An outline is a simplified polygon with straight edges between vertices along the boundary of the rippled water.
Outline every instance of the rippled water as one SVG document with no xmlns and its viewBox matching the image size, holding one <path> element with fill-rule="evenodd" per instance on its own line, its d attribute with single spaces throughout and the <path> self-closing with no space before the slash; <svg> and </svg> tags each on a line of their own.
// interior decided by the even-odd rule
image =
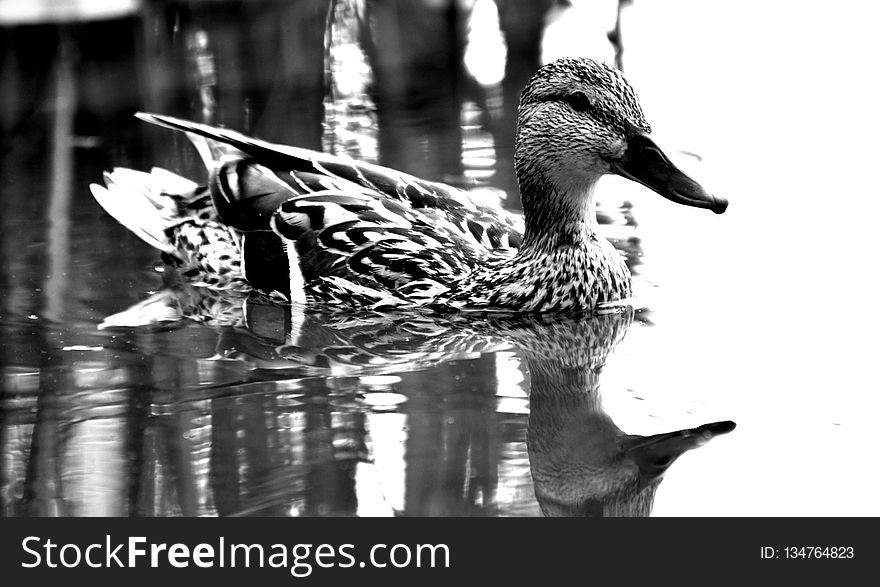
<svg viewBox="0 0 880 587">
<path fill-rule="evenodd" d="M 863 155 L 831 149 L 876 126 L 802 125 L 823 101 L 808 84 L 816 64 L 860 77 L 826 42 L 811 45 L 809 31 L 847 28 L 849 48 L 877 42 L 844 11 L 803 9 L 804 33 L 790 32 L 784 77 L 763 61 L 768 45 L 742 47 L 729 22 L 769 38 L 788 14 L 751 7 L 715 13 L 690 2 L 627 7 L 622 24 L 626 68 L 665 147 L 683 166 L 732 201 L 724 216 L 675 206 L 624 180 L 602 180 L 600 220 L 635 272 L 639 312 L 626 309 L 597 317 L 464 319 L 408 314 L 313 315 L 255 300 L 211 298 L 193 288 L 166 289 L 157 253 L 99 210 L 86 187 L 111 166 L 164 166 L 196 178 L 204 173 L 184 138 L 132 120 L 132 110 L 148 109 L 226 124 L 273 140 L 343 151 L 494 196 L 510 192 L 510 103 L 531 68 L 529 58 L 497 68 L 507 81 L 482 85 L 494 70 L 466 73 L 448 31 L 463 35 L 462 16 L 427 12 L 379 13 L 373 48 L 359 40 L 358 14 L 340 3 L 326 62 L 323 1 L 296 9 L 270 3 L 265 13 L 167 11 L 65 31 L 3 28 L 9 66 L 3 73 L 2 232 L 0 262 L 2 400 L 0 511 L 7 515 L 876 515 L 873 421 L 877 406 L 871 338 L 878 323 L 866 303 L 876 293 L 862 231 L 878 205 L 864 202 L 871 183 L 858 172 L 831 178 L 823 170 L 861 162 Z M 698 430 L 668 450 L 675 455 L 718 433 L 725 435 L 673 462 L 627 435 L 650 435 L 734 420 Z M 148 299 L 155 324 L 101 328 L 105 319 Z M 552 23 L 554 48 L 566 34 L 578 46 L 569 24 L 587 16 L 578 4 Z M 521 14 L 507 42 L 527 47 L 533 15 Z M 877 98 L 876 87 L 846 93 L 855 107 Z M 589 15 L 613 27 L 616 2 Z M 406 55 L 446 55 L 414 70 Z M 328 95 L 321 80 L 325 66 L 336 73 Z M 614 48 L 601 37 L 595 44 L 611 58 Z M 806 170 L 819 151 L 824 164 Z M 247 32 L 234 25 L 247 16 Z"/>
</svg>

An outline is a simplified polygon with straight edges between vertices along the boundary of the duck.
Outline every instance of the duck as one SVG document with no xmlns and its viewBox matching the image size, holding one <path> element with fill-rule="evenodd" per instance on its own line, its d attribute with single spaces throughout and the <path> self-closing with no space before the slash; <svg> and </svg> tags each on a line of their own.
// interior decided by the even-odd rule
<svg viewBox="0 0 880 587">
<path fill-rule="evenodd" d="M 416 308 L 554 313 L 591 311 L 632 297 L 632 277 L 621 255 L 599 232 L 594 193 L 600 176 L 615 174 L 637 182 L 674 203 L 723 213 L 729 205 L 678 169 L 655 143 L 635 92 L 619 70 L 589 58 L 562 58 L 540 67 L 521 92 L 513 161 L 523 209 L 519 214 L 468 192 L 382 166 L 307 149 L 267 142 L 229 129 L 158 114 L 137 113 L 141 120 L 186 133 L 210 170 L 205 186 L 159 168 L 146 172 L 117 168 L 104 174 L 104 185 L 92 184 L 91 191 L 98 203 L 113 217 L 158 250 L 176 273 L 197 286 L 233 293 L 255 291 L 281 301 L 316 308 L 366 308 L 377 310 Z"/>
</svg>

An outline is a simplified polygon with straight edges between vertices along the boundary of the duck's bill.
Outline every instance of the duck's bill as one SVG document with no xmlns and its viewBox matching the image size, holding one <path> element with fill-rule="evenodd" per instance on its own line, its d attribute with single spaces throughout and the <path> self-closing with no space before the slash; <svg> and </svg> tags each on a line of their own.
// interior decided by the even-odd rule
<svg viewBox="0 0 880 587">
<path fill-rule="evenodd" d="M 635 439 L 626 449 L 627 453 L 636 461 L 642 474 L 652 477 L 661 475 L 675 460 L 685 452 L 702 446 L 717 436 L 729 433 L 737 427 L 733 421 L 721 421 L 702 425 L 696 428 L 658 434 L 645 437 L 629 437 Z"/>
<path fill-rule="evenodd" d="M 645 135 L 635 135 L 629 140 L 628 147 L 621 160 L 612 164 L 613 171 L 622 176 L 642 184 L 671 201 L 684 205 L 709 209 L 718 214 L 723 213 L 728 205 L 727 200 L 709 194 L 700 185 L 677 168 L 654 142 Z"/>
</svg>

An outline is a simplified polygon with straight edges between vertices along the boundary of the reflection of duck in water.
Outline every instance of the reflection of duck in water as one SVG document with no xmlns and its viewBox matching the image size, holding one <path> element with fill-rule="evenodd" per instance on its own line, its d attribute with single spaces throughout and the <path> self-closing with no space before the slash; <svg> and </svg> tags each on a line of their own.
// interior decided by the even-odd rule
<svg viewBox="0 0 880 587">
<path fill-rule="evenodd" d="M 649 436 L 627 435 L 598 406 L 598 397 L 582 398 L 579 406 L 572 406 L 560 397 L 536 397 L 533 391 L 530 402 L 529 439 L 529 455 L 536 496 L 545 516 L 625 517 L 650 515 L 656 490 L 669 466 L 685 452 L 703 445 L 715 436 L 734 430 L 735 424 L 729 421 L 707 424 L 694 428 Z"/>
<path fill-rule="evenodd" d="M 504 337 L 506 320 L 491 316 L 430 314 L 418 312 L 309 312 L 296 305 L 278 304 L 260 295 L 240 297 L 227 295 L 207 288 L 178 284 L 164 289 L 123 311 L 106 318 L 99 328 L 136 327 L 187 320 L 203 323 L 216 329 L 219 335 L 216 357 L 240 361 L 254 368 L 314 375 L 379 374 L 413 367 L 421 368 L 486 352 L 511 348 L 511 342 Z M 524 318 L 515 322 L 529 323 L 529 318 Z"/>
<path fill-rule="evenodd" d="M 502 349 L 518 349 L 526 359 L 530 377 L 528 434 L 527 439 L 535 495 L 545 516 L 617 516 L 650 515 L 656 490 L 666 470 L 681 454 L 735 428 L 733 422 L 717 422 L 690 429 L 645 437 L 624 434 L 600 407 L 599 380 L 604 362 L 625 335 L 633 318 L 632 310 L 625 307 L 608 314 L 581 317 L 537 316 L 480 317 L 468 316 L 467 320 L 414 313 L 304 314 L 291 307 L 254 299 L 235 309 L 228 307 L 219 314 L 234 320 L 221 330 L 216 355 L 242 361 L 256 369 L 288 370 L 290 374 L 334 374 L 361 375 L 414 370 Z M 193 303 L 193 291 L 207 291 L 203 288 L 193 288 L 183 300 Z M 210 309 L 217 311 L 218 302 L 214 298 Z"/>
<path fill-rule="evenodd" d="M 535 493 L 542 511 L 546 516 L 646 516 L 650 514 L 656 489 L 669 466 L 685 451 L 701 446 L 716 435 L 728 433 L 736 426 L 733 422 L 717 422 L 690 429 L 649 436 L 629 435 L 620 430 L 602 409 L 599 391 L 599 377 L 606 358 L 629 326 L 629 313 L 602 315 L 578 324 L 557 338 L 558 348 L 552 352 L 525 348 L 531 379 L 528 446 Z"/>
<path fill-rule="evenodd" d="M 724 212 L 728 202 L 712 196 L 675 167 L 647 136 L 650 131 L 634 92 L 619 71 L 588 59 L 568 58 L 543 66 L 531 79 L 520 99 L 515 161 L 524 214 L 522 218 L 453 189 L 384 168 L 296 148 L 267 143 L 230 131 L 162 116 L 142 115 L 146 120 L 191 133 L 212 170 L 208 189 L 163 171 L 149 175 L 122 169 L 106 175 L 107 189 L 95 185 L 92 192 L 106 210 L 141 237 L 167 254 L 193 282 L 217 289 L 257 289 L 290 300 L 320 305 L 400 307 L 429 305 L 459 308 L 498 308 L 536 312 L 590 310 L 603 303 L 631 296 L 631 276 L 621 257 L 597 229 L 592 193 L 600 176 L 613 172 L 638 182 L 676 203 Z"/>
</svg>

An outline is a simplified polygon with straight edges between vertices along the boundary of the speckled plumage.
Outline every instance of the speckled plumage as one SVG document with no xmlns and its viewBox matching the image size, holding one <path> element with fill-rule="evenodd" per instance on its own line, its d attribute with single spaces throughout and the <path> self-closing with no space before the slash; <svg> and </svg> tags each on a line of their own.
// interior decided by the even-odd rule
<svg viewBox="0 0 880 587">
<path fill-rule="evenodd" d="M 632 138 L 650 132 L 633 90 L 617 70 L 591 60 L 570 58 L 556 61 L 540 69 L 522 92 L 514 160 L 525 214 L 518 215 L 449 186 L 422 180 L 390 169 L 294 147 L 271 144 L 232 131 L 158 115 L 140 115 L 144 120 L 189 133 L 212 169 L 208 189 L 213 207 L 206 207 L 205 190 L 160 176 L 164 182 L 133 190 L 142 198 L 144 193 L 160 218 L 147 222 L 112 201 L 126 195 L 114 179 L 119 170 L 107 175 L 109 192 L 96 185 L 92 190 L 108 211 L 183 267 L 182 274 L 207 287 L 239 290 L 244 283 L 276 297 L 321 306 L 341 305 L 380 308 L 427 306 L 461 309 L 498 309 L 535 312 L 586 310 L 631 296 L 631 278 L 620 254 L 598 232 L 593 201 L 595 182 L 605 173 L 618 172 L 663 193 L 648 180 L 619 170 L 625 164 L 644 172 L 629 161 Z"/>
</svg>

